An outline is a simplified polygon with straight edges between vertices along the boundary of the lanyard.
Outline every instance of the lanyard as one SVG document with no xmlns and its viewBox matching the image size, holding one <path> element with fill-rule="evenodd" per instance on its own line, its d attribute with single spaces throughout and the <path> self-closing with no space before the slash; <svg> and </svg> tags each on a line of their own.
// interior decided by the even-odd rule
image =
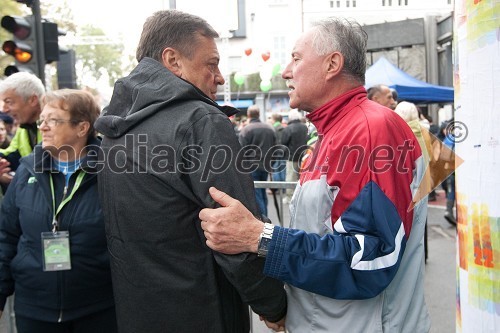
<svg viewBox="0 0 500 333">
<path fill-rule="evenodd" d="M 61 202 L 56 211 L 55 204 L 55 196 L 54 185 L 53 181 L 52 174 L 50 174 L 50 184 L 52 197 L 53 213 L 54 213 L 53 217 L 53 221 L 52 223 L 53 227 L 52 231 L 53 233 L 57 232 L 58 227 L 57 216 L 65 205 L 66 203 L 70 201 L 77 190 L 80 186 L 83 179 L 85 175 L 84 171 L 79 172 L 76 180 L 72 190 L 69 196 L 66 197 L 67 187 L 66 185 L 64 189 L 63 201 Z"/>
</svg>

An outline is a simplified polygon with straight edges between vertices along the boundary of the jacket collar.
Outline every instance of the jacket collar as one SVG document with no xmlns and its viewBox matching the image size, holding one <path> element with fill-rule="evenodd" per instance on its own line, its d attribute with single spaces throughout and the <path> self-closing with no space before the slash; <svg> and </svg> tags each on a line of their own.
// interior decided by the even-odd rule
<svg viewBox="0 0 500 333">
<path fill-rule="evenodd" d="M 47 151 L 43 149 L 41 144 L 38 144 L 35 148 L 32 156 L 33 160 L 33 169 L 35 173 L 50 172 L 58 172 L 54 165 L 52 157 Z M 100 148 L 101 140 L 98 138 L 90 138 L 87 143 L 87 155 L 82 162 L 79 168 L 89 173 L 96 173 L 97 169 L 98 159 Z"/>
<path fill-rule="evenodd" d="M 313 111 L 306 116 L 316 127 L 320 135 L 324 134 L 331 128 L 350 111 L 366 99 L 366 89 L 362 86 L 350 90 L 328 102 L 319 108 Z"/>
</svg>

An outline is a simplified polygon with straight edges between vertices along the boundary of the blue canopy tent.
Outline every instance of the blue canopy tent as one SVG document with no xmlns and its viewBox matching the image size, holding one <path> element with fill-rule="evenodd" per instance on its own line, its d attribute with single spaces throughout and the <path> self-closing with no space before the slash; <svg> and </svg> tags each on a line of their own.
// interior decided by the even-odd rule
<svg viewBox="0 0 500 333">
<path fill-rule="evenodd" d="M 415 103 L 452 103 L 454 100 L 454 89 L 450 87 L 435 85 L 424 82 L 413 77 L 396 67 L 386 59 L 382 57 L 369 68 L 367 69 L 365 77 L 365 87 L 368 88 L 378 84 L 384 84 L 396 90 L 398 94 L 398 99 Z"/>
</svg>

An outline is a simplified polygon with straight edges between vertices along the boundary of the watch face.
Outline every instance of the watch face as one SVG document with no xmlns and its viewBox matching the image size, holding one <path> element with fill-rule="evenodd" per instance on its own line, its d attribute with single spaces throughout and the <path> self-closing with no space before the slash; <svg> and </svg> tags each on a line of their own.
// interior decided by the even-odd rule
<svg viewBox="0 0 500 333">
<path fill-rule="evenodd" d="M 261 256 L 265 257 L 267 254 L 269 245 L 271 240 L 270 238 L 262 237 L 259 243 L 258 250 L 258 255 Z"/>
</svg>

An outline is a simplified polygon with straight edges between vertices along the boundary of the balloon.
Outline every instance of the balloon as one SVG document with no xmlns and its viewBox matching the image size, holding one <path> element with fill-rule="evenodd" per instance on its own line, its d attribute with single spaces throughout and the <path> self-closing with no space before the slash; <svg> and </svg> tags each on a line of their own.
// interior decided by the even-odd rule
<svg viewBox="0 0 500 333">
<path fill-rule="evenodd" d="M 281 70 L 281 65 L 279 64 L 275 64 L 273 68 L 272 69 L 272 76 L 274 76 L 278 74 Z"/>
<path fill-rule="evenodd" d="M 270 52 L 268 51 L 264 53 L 263 52 L 261 56 L 265 63 L 268 59 L 269 61 L 270 56 Z"/>
<path fill-rule="evenodd" d="M 237 85 L 241 85 L 243 84 L 245 80 L 245 76 L 240 72 L 236 72 L 234 76 L 234 80 Z"/>
<path fill-rule="evenodd" d="M 261 81 L 260 86 L 261 91 L 266 92 L 267 92 L 272 88 L 272 84 L 270 80 L 264 80 L 266 81 Z"/>
<path fill-rule="evenodd" d="M 252 52 L 252 48 L 248 48 L 244 51 L 246 55 L 246 56 L 250 56 Z"/>
</svg>

